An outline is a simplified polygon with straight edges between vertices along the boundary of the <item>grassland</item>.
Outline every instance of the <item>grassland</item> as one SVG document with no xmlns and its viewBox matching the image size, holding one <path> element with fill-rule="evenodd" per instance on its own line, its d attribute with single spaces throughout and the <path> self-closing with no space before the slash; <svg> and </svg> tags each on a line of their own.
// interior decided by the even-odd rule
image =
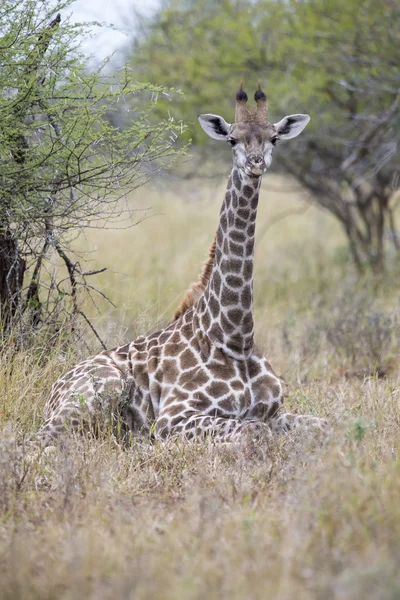
<svg viewBox="0 0 400 600">
<path fill-rule="evenodd" d="M 327 417 L 332 423 L 332 435 L 323 441 L 294 432 L 262 447 L 249 459 L 239 449 L 202 445 L 136 443 L 124 451 L 106 434 L 100 439 L 68 439 L 55 455 L 44 456 L 39 464 L 23 462 L 15 442 L 36 429 L 46 397 L 54 378 L 87 351 L 85 347 L 43 349 L 0 356 L 0 420 L 2 435 L 0 454 L 0 599 L 193 599 L 206 598 L 300 600 L 307 599 L 394 600 L 400 597 L 400 481 L 399 272 L 393 264 L 385 277 L 357 279 L 348 262 L 343 234 L 330 216 L 310 207 L 293 183 L 271 175 L 265 178 L 259 215 L 255 279 L 257 341 L 287 385 L 287 404 L 290 410 Z M 134 194 L 128 201 L 139 210 L 151 206 L 150 217 L 131 230 L 110 231 L 94 230 L 77 242 L 77 249 L 90 252 L 91 267 L 109 267 L 95 282 L 118 307 L 114 310 L 99 296 L 98 310 L 88 303 L 86 310 L 109 346 L 143 333 L 168 320 L 190 281 L 197 275 L 215 231 L 224 185 L 193 181 L 183 183 L 172 178 Z M 97 350 L 96 341 L 88 334 L 87 343 Z"/>
</svg>

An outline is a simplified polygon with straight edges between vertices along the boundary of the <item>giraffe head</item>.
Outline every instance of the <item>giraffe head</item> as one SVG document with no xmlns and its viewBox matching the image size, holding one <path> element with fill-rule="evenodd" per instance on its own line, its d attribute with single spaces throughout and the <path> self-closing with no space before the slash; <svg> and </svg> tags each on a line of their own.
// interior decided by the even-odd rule
<svg viewBox="0 0 400 600">
<path fill-rule="evenodd" d="M 268 115 L 268 106 L 266 94 L 262 90 L 259 82 L 254 98 L 256 102 L 256 111 L 252 112 L 247 109 L 246 105 L 248 97 L 241 85 L 236 95 L 236 114 L 235 123 L 229 124 L 220 116 L 212 114 L 205 114 L 198 117 L 200 124 L 205 132 L 212 138 L 230 143 L 233 149 L 234 166 L 242 170 L 248 175 L 255 177 L 261 176 L 271 164 L 273 148 L 277 141 L 291 139 L 297 137 L 310 121 L 310 116 L 305 114 L 296 114 L 287 116 L 275 124 L 270 123 Z"/>
</svg>

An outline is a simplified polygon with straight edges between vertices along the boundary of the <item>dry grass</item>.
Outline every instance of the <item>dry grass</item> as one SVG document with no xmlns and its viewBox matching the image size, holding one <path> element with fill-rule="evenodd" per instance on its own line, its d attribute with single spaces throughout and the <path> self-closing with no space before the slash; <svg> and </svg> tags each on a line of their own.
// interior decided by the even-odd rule
<svg viewBox="0 0 400 600">
<path fill-rule="evenodd" d="M 150 598 L 171 599 L 181 598 L 391 600 L 400 598 L 400 471 L 399 452 L 400 400 L 398 306 L 398 284 L 394 273 L 380 280 L 355 282 L 344 262 L 343 239 L 332 219 L 312 208 L 267 227 L 283 210 L 302 207 L 300 195 L 282 191 L 282 181 L 271 176 L 265 180 L 258 226 L 257 268 L 255 276 L 258 341 L 277 371 L 284 374 L 288 388 L 287 404 L 291 410 L 327 416 L 333 423 L 333 434 L 325 443 L 293 433 L 259 449 L 257 455 L 248 459 L 237 449 L 204 444 L 194 445 L 136 443 L 124 451 L 108 435 L 100 439 L 68 439 L 55 454 L 43 456 L 40 462 L 26 464 L 12 439 L 27 436 L 37 427 L 45 397 L 54 378 L 86 351 L 81 347 L 66 354 L 57 348 L 0 357 L 0 421 L 3 439 L 0 449 L 0 599 Z M 159 214 L 130 231 L 93 233 L 79 246 L 97 249 L 93 266 L 110 266 L 99 282 L 119 308 L 111 311 L 100 301 L 101 315 L 91 314 L 109 345 L 150 329 L 155 322 L 166 320 L 200 267 L 214 232 L 222 191 L 221 185 L 193 195 L 152 190 L 133 200 L 139 206 L 152 205 Z M 268 185 L 281 190 L 268 192 Z"/>
</svg>

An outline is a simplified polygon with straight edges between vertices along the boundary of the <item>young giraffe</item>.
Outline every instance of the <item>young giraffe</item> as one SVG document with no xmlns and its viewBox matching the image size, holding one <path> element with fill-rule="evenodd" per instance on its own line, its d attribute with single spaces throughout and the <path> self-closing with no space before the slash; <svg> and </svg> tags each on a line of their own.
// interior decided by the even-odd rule
<svg viewBox="0 0 400 600">
<path fill-rule="evenodd" d="M 236 441 L 246 436 L 288 430 L 299 423 L 325 428 L 325 421 L 314 417 L 282 413 L 282 388 L 270 365 L 254 345 L 253 306 L 253 261 L 256 217 L 261 177 L 271 163 L 273 147 L 278 139 L 295 138 L 309 122 L 309 115 L 290 115 L 274 125 L 269 122 L 266 96 L 259 86 L 254 97 L 257 105 L 255 113 L 246 109 L 247 96 L 241 87 L 236 97 L 236 122 L 230 125 L 219 116 L 208 114 L 199 117 L 200 125 L 212 138 L 230 143 L 233 148 L 233 165 L 220 215 L 218 231 L 199 283 L 194 285 L 177 312 L 175 320 L 164 329 L 125 345 L 89 358 L 73 368 L 54 384 L 45 409 L 45 422 L 38 437 L 46 443 L 60 435 L 67 426 L 73 429 L 83 428 L 97 429 L 117 416 L 121 417 L 126 431 L 151 435 L 163 440 L 174 433 L 190 439 L 211 435 L 219 441 Z"/>
</svg>

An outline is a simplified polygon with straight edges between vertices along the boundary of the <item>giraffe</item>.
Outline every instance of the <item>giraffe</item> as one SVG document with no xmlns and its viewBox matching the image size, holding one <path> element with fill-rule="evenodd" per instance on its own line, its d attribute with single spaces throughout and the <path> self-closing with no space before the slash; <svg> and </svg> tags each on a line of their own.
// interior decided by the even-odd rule
<svg viewBox="0 0 400 600">
<path fill-rule="evenodd" d="M 253 274 L 255 226 L 261 178 L 271 163 L 273 147 L 277 141 L 296 137 L 311 119 L 308 115 L 289 115 L 274 125 L 269 122 L 267 98 L 260 85 L 255 93 L 256 111 L 249 111 L 246 105 L 248 98 L 241 85 L 236 97 L 236 123 L 229 124 L 220 116 L 211 114 L 199 115 L 200 125 L 211 138 L 230 143 L 233 149 L 233 164 L 220 214 L 217 233 L 199 281 L 191 287 L 175 314 L 175 319 L 165 328 L 108 351 L 104 351 L 81 362 L 56 381 L 45 406 L 44 421 L 37 437 L 47 445 L 68 429 L 98 431 L 108 423 L 118 420 L 123 434 L 144 435 L 162 439 L 176 435 L 189 440 L 211 436 L 219 442 L 233 442 L 263 435 L 269 437 L 280 431 L 286 432 L 298 424 L 325 429 L 327 421 L 316 417 L 283 413 L 282 383 L 254 343 L 253 302 Z"/>
</svg>

